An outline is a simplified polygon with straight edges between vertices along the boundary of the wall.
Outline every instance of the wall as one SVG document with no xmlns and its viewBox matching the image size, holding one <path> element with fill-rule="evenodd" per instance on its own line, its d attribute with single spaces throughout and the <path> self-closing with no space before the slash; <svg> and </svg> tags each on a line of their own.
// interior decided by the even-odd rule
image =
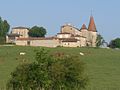
<svg viewBox="0 0 120 90">
<path fill-rule="evenodd" d="M 16 40 L 16 45 L 27 46 L 37 46 L 50 47 L 55 47 L 60 46 L 60 45 L 58 40 L 56 40 L 52 39 L 54 40 Z M 28 43 L 29 41 L 29 45 Z"/>
<path fill-rule="evenodd" d="M 10 36 L 6 35 L 6 43 L 15 43 L 15 41 L 16 41 L 18 37 L 16 36 Z"/>
<path fill-rule="evenodd" d="M 70 38 L 71 36 L 71 34 L 57 34 L 57 37 L 60 38 Z"/>
<path fill-rule="evenodd" d="M 97 32 L 92 32 L 92 47 L 96 47 L 96 42 L 97 36 Z"/>
<path fill-rule="evenodd" d="M 83 36 L 87 38 L 88 38 L 88 30 L 86 29 L 82 29 L 81 32 L 81 36 Z"/>
<path fill-rule="evenodd" d="M 89 31 L 89 42 L 92 44 L 89 46 L 93 47 L 96 47 L 96 42 L 97 36 L 97 32 Z"/>
<path fill-rule="evenodd" d="M 58 40 L 31 40 L 30 42 L 30 46 L 38 46 L 51 47 L 56 47 L 60 45 Z"/>
<path fill-rule="evenodd" d="M 63 45 L 60 46 L 67 47 L 80 47 L 80 42 L 79 41 L 77 42 L 64 42 L 60 43 Z"/>
<path fill-rule="evenodd" d="M 15 44 L 16 42 L 16 45 L 23 46 L 27 46 L 27 40 L 16 40 Z"/>
<path fill-rule="evenodd" d="M 80 45 L 81 47 L 85 47 L 86 45 L 86 38 L 82 37 L 80 37 Z"/>
</svg>

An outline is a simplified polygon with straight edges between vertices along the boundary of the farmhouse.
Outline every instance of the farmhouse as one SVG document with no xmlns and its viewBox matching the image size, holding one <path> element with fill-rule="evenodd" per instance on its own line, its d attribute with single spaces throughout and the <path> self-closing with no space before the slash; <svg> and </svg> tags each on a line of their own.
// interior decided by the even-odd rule
<svg viewBox="0 0 120 90">
<path fill-rule="evenodd" d="M 93 16 L 92 17 L 91 15 L 89 24 L 88 29 L 84 23 L 80 29 L 79 29 L 70 24 L 66 24 L 62 26 L 61 27 L 60 33 L 56 33 L 58 34 L 52 37 L 37 38 L 29 37 L 28 32 L 29 32 L 28 28 L 24 27 L 16 27 L 12 29 L 11 33 L 6 36 L 6 41 L 7 43 L 12 42 L 16 44 L 16 45 L 29 46 L 36 46 L 53 47 L 61 46 L 66 47 L 85 47 L 87 46 L 92 47 L 96 47 L 97 32 L 96 27 Z"/>
<path fill-rule="evenodd" d="M 6 43 L 16 43 L 16 40 L 19 38 L 28 38 L 29 37 L 28 32 L 29 32 L 28 28 L 24 27 L 16 27 L 12 28 L 12 30 L 9 35 L 8 33 L 6 36 Z"/>
</svg>

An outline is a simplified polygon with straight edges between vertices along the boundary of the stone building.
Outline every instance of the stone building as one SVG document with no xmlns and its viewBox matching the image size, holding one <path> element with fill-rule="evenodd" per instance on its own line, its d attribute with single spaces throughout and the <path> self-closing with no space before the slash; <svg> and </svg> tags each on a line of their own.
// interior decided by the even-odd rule
<svg viewBox="0 0 120 90">
<path fill-rule="evenodd" d="M 90 21 L 88 27 L 88 29 L 84 23 L 80 29 L 79 29 L 70 24 L 66 24 L 61 27 L 60 33 L 57 33 L 57 35 L 52 37 L 36 38 L 29 37 L 28 32 L 29 32 L 28 28 L 24 27 L 16 27 L 12 29 L 11 33 L 6 36 L 6 40 L 7 42 L 11 42 L 11 41 L 15 43 L 16 45 L 29 46 L 36 46 L 53 47 L 61 46 L 64 47 L 85 47 L 87 46 L 92 47 L 96 47 L 97 32 L 96 27 L 93 16 L 90 17 Z"/>
<path fill-rule="evenodd" d="M 29 32 L 28 28 L 24 27 L 16 27 L 12 28 L 12 29 L 11 33 L 13 34 L 17 34 L 21 37 L 19 38 L 28 38 L 29 37 L 28 32 Z"/>
<path fill-rule="evenodd" d="M 6 36 L 6 43 L 16 43 L 14 42 L 18 39 L 16 38 L 28 38 L 29 37 L 28 32 L 29 32 L 28 28 L 24 27 L 16 27 L 12 28 L 12 31 L 8 34 Z"/>
<path fill-rule="evenodd" d="M 92 17 L 91 15 L 89 24 L 88 29 L 84 23 L 81 28 L 82 29 L 79 29 L 75 27 L 70 24 L 66 24 L 61 27 L 61 29 L 60 33 L 57 34 L 57 39 L 58 37 L 61 41 L 61 46 L 70 47 L 85 47 L 87 46 L 92 47 L 96 47 L 97 32 L 96 27 L 93 16 Z"/>
</svg>

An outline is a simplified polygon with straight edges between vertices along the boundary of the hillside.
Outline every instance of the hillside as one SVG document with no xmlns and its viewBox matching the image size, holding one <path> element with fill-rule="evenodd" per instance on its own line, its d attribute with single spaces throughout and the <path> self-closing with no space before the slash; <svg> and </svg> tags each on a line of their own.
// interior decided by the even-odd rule
<svg viewBox="0 0 120 90">
<path fill-rule="evenodd" d="M 89 48 L 45 48 L 50 52 L 48 53 L 57 52 L 59 51 L 71 54 L 78 55 L 82 61 L 86 63 L 86 72 L 89 77 L 90 81 L 89 80 L 89 85 L 87 89 L 88 90 L 99 90 L 97 89 L 104 90 L 119 90 L 120 88 L 120 69 L 119 71 L 120 65 L 120 50 L 107 49 Z M 17 65 L 22 63 L 23 60 L 27 61 L 25 62 L 30 62 L 34 61 L 35 51 L 39 49 L 39 47 L 22 47 L 16 46 L 12 47 L 12 46 L 5 47 L 1 46 L 0 49 L 0 88 L 3 89 L 4 89 L 7 81 L 10 77 L 10 73 L 14 70 Z M 21 52 L 26 52 L 26 55 L 24 56 L 20 56 L 19 53 Z M 83 52 L 85 54 L 84 56 L 80 56 L 79 52 Z"/>
</svg>

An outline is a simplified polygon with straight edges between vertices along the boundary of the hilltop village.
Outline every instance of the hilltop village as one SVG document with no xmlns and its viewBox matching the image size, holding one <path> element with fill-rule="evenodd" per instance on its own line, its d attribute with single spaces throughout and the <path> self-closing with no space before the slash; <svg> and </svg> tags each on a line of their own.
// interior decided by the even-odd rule
<svg viewBox="0 0 120 90">
<path fill-rule="evenodd" d="M 7 34 L 6 39 L 6 43 L 15 43 L 16 45 L 25 46 L 37 46 L 52 47 L 56 47 L 60 46 L 65 47 L 85 47 L 87 46 L 92 47 L 96 47 L 97 32 L 96 27 L 93 16 L 91 16 L 90 19 L 88 27 L 88 29 L 84 23 L 80 29 L 79 29 L 75 27 L 70 24 L 66 24 L 62 26 L 61 25 L 61 29 L 60 32 L 55 35 L 51 37 L 47 37 L 37 38 L 29 37 L 28 33 L 29 31 L 30 30 L 26 27 L 16 27 L 12 28 L 12 32 L 11 30 L 10 34 Z"/>
</svg>

